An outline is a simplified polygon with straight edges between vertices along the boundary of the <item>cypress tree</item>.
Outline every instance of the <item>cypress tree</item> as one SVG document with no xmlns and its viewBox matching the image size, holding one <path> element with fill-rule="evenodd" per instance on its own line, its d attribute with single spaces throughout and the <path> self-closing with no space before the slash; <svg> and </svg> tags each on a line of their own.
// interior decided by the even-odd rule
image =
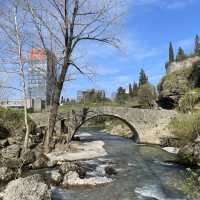
<svg viewBox="0 0 200 200">
<path fill-rule="evenodd" d="M 148 78 L 143 69 L 141 69 L 139 76 L 139 88 L 142 84 L 143 85 L 147 83 L 148 83 Z"/>
<path fill-rule="evenodd" d="M 195 47 L 194 51 L 196 55 L 200 55 L 200 40 L 199 35 L 196 35 L 195 40 Z"/>
<path fill-rule="evenodd" d="M 132 86 L 133 85 L 129 84 L 129 96 L 132 97 L 133 97 L 133 91 Z"/>
<path fill-rule="evenodd" d="M 184 51 L 180 46 L 176 57 L 176 61 L 179 61 L 177 62 L 182 61 L 185 59 L 186 59 L 186 55 Z"/>
<path fill-rule="evenodd" d="M 134 82 L 133 85 L 132 89 L 133 97 L 136 96 L 137 96 L 138 92 L 138 86 L 136 82 Z"/>
<path fill-rule="evenodd" d="M 170 42 L 169 47 L 169 63 L 176 61 L 175 60 L 174 56 L 174 52 L 172 42 Z"/>
</svg>

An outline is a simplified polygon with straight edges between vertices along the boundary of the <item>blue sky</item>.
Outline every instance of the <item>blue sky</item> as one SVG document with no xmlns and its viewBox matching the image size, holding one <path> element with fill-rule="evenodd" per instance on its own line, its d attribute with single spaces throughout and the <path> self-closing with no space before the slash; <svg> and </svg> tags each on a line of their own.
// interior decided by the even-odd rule
<svg viewBox="0 0 200 200">
<path fill-rule="evenodd" d="M 81 90 L 93 88 L 104 89 L 109 97 L 120 86 L 127 87 L 128 84 L 138 80 L 138 75 L 140 68 L 144 69 L 149 77 L 151 83 L 156 85 L 165 73 L 165 66 L 168 56 L 168 47 L 169 41 L 173 41 L 175 51 L 181 45 L 187 53 L 191 52 L 194 47 L 194 38 L 196 34 L 200 34 L 200 25 L 199 21 L 200 17 L 200 0 L 131 0 L 130 3 L 129 8 L 124 18 L 120 33 L 119 35 L 122 43 L 121 50 L 117 50 L 110 47 L 92 44 L 86 46 L 87 50 L 86 60 L 91 69 L 96 75 L 90 80 L 85 77 L 80 77 L 74 81 L 66 83 L 63 92 L 63 96 L 72 98 L 76 98 L 76 94 L 77 90 Z"/>
</svg>

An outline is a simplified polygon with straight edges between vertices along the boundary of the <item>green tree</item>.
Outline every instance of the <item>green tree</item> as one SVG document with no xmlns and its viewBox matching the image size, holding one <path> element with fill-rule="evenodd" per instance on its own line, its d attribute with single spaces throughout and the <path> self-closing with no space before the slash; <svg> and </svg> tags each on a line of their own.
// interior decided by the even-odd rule
<svg viewBox="0 0 200 200">
<path fill-rule="evenodd" d="M 139 87 L 143 85 L 148 83 L 148 78 L 143 69 L 141 69 L 139 76 Z"/>
<path fill-rule="evenodd" d="M 133 84 L 132 91 L 133 97 L 137 96 L 138 92 L 138 85 L 135 81 Z"/>
<path fill-rule="evenodd" d="M 138 93 L 139 103 L 143 105 L 144 108 L 152 108 L 154 105 L 155 99 L 156 101 L 156 96 L 155 87 L 148 83 L 141 85 L 138 91 Z"/>
<path fill-rule="evenodd" d="M 126 91 L 123 87 L 119 87 L 117 91 L 116 97 L 116 101 L 120 104 L 126 103 L 125 102 L 127 98 Z"/>
<path fill-rule="evenodd" d="M 129 84 L 129 96 L 132 97 L 133 97 L 133 89 L 131 84 Z"/>
<path fill-rule="evenodd" d="M 169 63 L 176 61 L 175 60 L 174 56 L 174 52 L 172 42 L 170 42 L 169 47 Z"/>
<path fill-rule="evenodd" d="M 184 51 L 180 46 L 176 57 L 176 61 L 181 61 L 185 60 L 187 56 L 186 55 Z"/>
<path fill-rule="evenodd" d="M 194 51 L 196 55 L 200 55 L 200 40 L 199 35 L 196 35 L 195 40 L 195 47 Z"/>
</svg>

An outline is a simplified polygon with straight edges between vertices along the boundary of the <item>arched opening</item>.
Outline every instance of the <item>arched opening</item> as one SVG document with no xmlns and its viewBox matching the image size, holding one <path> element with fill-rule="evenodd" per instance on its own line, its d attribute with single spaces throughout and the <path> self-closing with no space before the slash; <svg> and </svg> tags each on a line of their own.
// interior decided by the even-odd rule
<svg viewBox="0 0 200 200">
<path fill-rule="evenodd" d="M 82 126 L 88 122 L 95 119 L 102 118 L 106 119 L 110 118 L 114 119 L 119 120 L 127 126 L 130 130 L 132 135 L 130 136 L 132 137 L 128 137 L 134 141 L 134 142 L 138 143 L 139 141 L 139 135 L 135 128 L 134 128 L 132 124 L 131 124 L 126 120 L 118 116 L 105 114 L 101 114 L 103 115 L 97 115 L 87 118 L 78 126 L 76 128 L 74 132 L 73 137 L 77 134 Z"/>
</svg>

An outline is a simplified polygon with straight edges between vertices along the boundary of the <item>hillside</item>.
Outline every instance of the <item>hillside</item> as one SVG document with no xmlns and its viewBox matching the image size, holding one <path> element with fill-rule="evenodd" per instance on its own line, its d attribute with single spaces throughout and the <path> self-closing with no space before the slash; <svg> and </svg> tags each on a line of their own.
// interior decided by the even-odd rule
<svg viewBox="0 0 200 200">
<path fill-rule="evenodd" d="M 198 88 L 200 87 L 200 57 L 196 57 L 192 58 L 189 58 L 181 62 L 174 62 L 168 65 L 167 68 L 167 72 L 166 76 L 164 76 L 158 86 L 159 96 L 159 104 L 164 108 L 171 109 L 175 108 L 178 104 L 181 97 L 188 92 L 193 89 Z"/>
</svg>

